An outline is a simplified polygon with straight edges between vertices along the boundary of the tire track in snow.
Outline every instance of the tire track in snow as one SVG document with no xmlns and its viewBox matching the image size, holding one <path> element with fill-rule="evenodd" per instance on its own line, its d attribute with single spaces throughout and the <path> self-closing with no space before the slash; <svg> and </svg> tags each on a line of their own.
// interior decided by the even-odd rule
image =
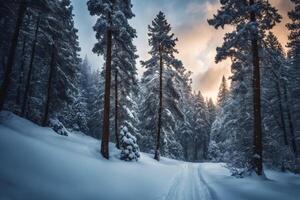
<svg viewBox="0 0 300 200">
<path fill-rule="evenodd" d="M 188 163 L 183 166 L 182 173 L 176 177 L 166 196 L 165 200 L 216 200 L 215 196 L 212 191 L 204 180 L 200 172 L 199 164 Z"/>
</svg>

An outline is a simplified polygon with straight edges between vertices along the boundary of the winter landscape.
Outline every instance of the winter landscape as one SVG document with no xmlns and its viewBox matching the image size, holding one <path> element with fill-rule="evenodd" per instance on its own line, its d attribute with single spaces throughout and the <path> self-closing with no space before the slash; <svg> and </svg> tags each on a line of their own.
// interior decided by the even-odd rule
<svg viewBox="0 0 300 200">
<path fill-rule="evenodd" d="M 75 0 L 0 0 L 0 200 L 184 200 L 298 200 L 300 196 L 300 0 Z"/>
</svg>

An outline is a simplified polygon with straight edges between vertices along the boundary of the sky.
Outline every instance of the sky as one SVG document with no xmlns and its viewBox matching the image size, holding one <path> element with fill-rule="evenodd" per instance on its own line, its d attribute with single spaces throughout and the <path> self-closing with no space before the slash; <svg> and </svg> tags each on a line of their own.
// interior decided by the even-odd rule
<svg viewBox="0 0 300 200">
<path fill-rule="evenodd" d="M 148 44 L 147 28 L 159 11 L 164 11 L 168 21 L 171 25 L 173 32 L 178 39 L 177 48 L 180 52 L 175 56 L 182 61 L 187 70 L 192 71 L 193 87 L 194 92 L 200 90 L 205 97 L 216 99 L 219 87 L 223 74 L 227 79 L 230 75 L 230 62 L 227 60 L 217 64 L 213 61 L 216 54 L 216 48 L 222 44 L 224 33 L 230 31 L 230 27 L 223 30 L 217 30 L 207 24 L 207 19 L 210 19 L 220 6 L 219 0 L 132 0 L 133 10 L 136 16 L 129 22 L 137 31 L 137 38 L 133 41 L 137 48 L 139 57 L 137 64 L 139 75 L 141 77 L 143 70 L 140 65 L 140 60 L 145 60 L 149 58 L 148 52 L 150 48 Z M 92 28 L 95 23 L 96 18 L 89 15 L 86 4 L 87 0 L 72 0 L 74 8 L 75 22 L 76 29 L 79 29 L 79 41 L 81 48 L 80 54 L 82 58 L 87 56 L 94 69 L 103 67 L 103 57 L 93 54 L 92 49 L 96 42 L 95 33 Z M 283 18 L 282 22 L 275 27 L 273 31 L 284 47 L 286 45 L 288 32 L 285 25 L 288 21 L 287 12 L 292 9 L 292 5 L 289 0 L 270 0 L 268 1 L 278 9 Z"/>
</svg>

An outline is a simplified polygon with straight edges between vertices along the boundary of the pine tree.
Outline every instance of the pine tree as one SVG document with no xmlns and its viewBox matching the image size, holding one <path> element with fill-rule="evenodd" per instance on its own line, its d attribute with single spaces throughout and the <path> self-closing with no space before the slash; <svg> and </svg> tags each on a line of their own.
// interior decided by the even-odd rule
<svg viewBox="0 0 300 200">
<path fill-rule="evenodd" d="M 292 147 L 290 141 L 290 137 L 288 133 L 288 123 L 286 109 L 288 102 L 285 102 L 284 95 L 284 91 L 286 87 L 285 68 L 285 63 L 286 63 L 284 51 L 276 36 L 271 32 L 269 32 L 263 44 L 263 55 L 262 63 L 263 67 L 262 72 L 263 77 L 262 82 L 262 105 L 263 115 L 262 115 L 264 127 L 263 131 L 265 136 L 264 139 L 265 148 L 264 153 L 264 157 L 266 157 L 266 164 L 283 170 L 287 169 L 291 170 L 295 169 L 292 163 L 294 162 L 292 150 Z"/>
<path fill-rule="evenodd" d="M 199 158 L 203 160 L 207 160 L 208 158 L 208 148 L 210 137 L 210 131 L 209 133 L 210 128 L 208 112 L 206 104 L 204 99 L 200 91 L 195 95 L 194 94 L 193 101 L 194 104 L 193 109 L 193 121 L 191 121 L 191 124 L 194 130 L 194 138 L 193 136 L 194 142 L 194 156 L 193 161 L 197 161 L 201 160 Z M 200 157 L 199 155 L 199 151 L 203 153 Z M 200 145 L 202 147 L 201 151 L 199 149 Z"/>
<path fill-rule="evenodd" d="M 121 159 L 127 161 L 134 161 L 132 160 L 138 161 L 138 160 L 140 157 L 140 153 L 136 137 L 135 137 L 128 131 L 127 127 L 123 127 L 121 128 L 120 137 L 120 141 L 121 155 Z"/>
<path fill-rule="evenodd" d="M 27 7 L 27 3 L 26 0 L 22 0 L 19 2 L 19 6 L 18 13 L 16 23 L 11 40 L 10 48 L 9 49 L 9 53 L 5 67 L 4 80 L 1 84 L 0 93 L 0 111 L 4 109 L 3 108 L 7 94 L 9 86 L 10 86 L 11 80 L 12 69 L 15 62 L 15 60 L 16 50 L 20 33 L 21 28 Z"/>
<path fill-rule="evenodd" d="M 215 105 L 212 99 L 213 98 L 209 98 L 207 102 L 208 116 L 210 126 L 212 126 L 213 122 L 215 121 L 216 115 L 217 110 Z M 229 90 L 228 92 L 227 96 L 228 94 L 227 99 L 229 96 Z"/>
<path fill-rule="evenodd" d="M 182 157 L 182 148 L 175 138 L 176 120 L 183 117 L 183 114 L 178 105 L 178 101 L 180 98 L 180 94 L 176 87 L 177 82 L 180 75 L 179 71 L 183 68 L 182 63 L 174 57 L 174 53 L 178 53 L 175 47 L 177 39 L 171 32 L 171 28 L 162 12 L 160 12 L 153 21 L 151 26 L 148 26 L 149 44 L 152 47 L 149 53 L 152 57 L 148 60 L 141 63 L 146 70 L 143 75 L 142 80 L 142 101 L 140 109 L 141 129 L 143 132 L 143 147 L 145 151 L 151 151 L 155 143 L 155 159 L 160 160 L 160 154 L 170 157 Z"/>
<path fill-rule="evenodd" d="M 127 127 L 130 133 L 134 135 L 134 136 L 138 136 L 138 131 L 136 125 L 138 122 L 137 115 L 135 111 L 136 103 L 135 97 L 137 96 L 138 86 L 136 63 L 136 58 L 138 57 L 136 54 L 136 48 L 133 44 L 133 40 L 136 36 L 136 30 L 131 27 L 128 20 L 134 17 L 134 15 L 131 10 L 131 1 L 120 1 L 120 7 L 123 13 L 125 13 L 125 18 L 118 20 L 118 27 L 122 27 L 119 31 L 118 36 L 115 40 L 112 51 L 113 59 L 112 63 L 112 67 L 114 75 L 114 91 L 113 91 L 115 98 L 114 110 L 115 112 L 114 116 L 115 120 L 115 134 L 116 146 L 118 147 L 119 134 L 120 130 L 119 127 Z"/>
<path fill-rule="evenodd" d="M 299 149 L 300 143 L 298 138 L 300 137 L 299 132 L 300 134 L 300 102 L 299 98 L 300 92 L 300 72 L 299 68 L 300 64 L 300 4 L 299 0 L 291 0 L 295 5 L 294 9 L 287 13 L 291 21 L 291 22 L 287 24 L 287 28 L 289 29 L 290 33 L 288 37 L 289 41 L 287 45 L 289 49 L 288 54 L 288 64 L 290 77 L 288 83 L 291 96 L 291 100 L 292 106 L 291 110 L 294 123 L 293 130 L 291 131 L 292 137 L 292 141 L 294 144 L 294 152 L 296 156 L 297 160 L 297 171 L 300 172 L 300 151 Z"/>
<path fill-rule="evenodd" d="M 228 90 L 227 82 L 225 76 L 223 76 L 222 79 L 221 84 L 219 88 L 218 97 L 217 102 L 218 100 L 218 106 L 222 107 L 221 106 L 225 103 L 224 102 L 227 100 L 229 91 Z"/>
<path fill-rule="evenodd" d="M 68 128 L 73 128 L 73 107 L 68 105 L 73 105 L 76 100 L 76 95 L 78 91 L 76 87 L 76 76 L 79 70 L 79 66 L 81 61 L 78 55 L 79 49 L 80 51 L 78 40 L 77 31 L 74 27 L 73 15 L 72 13 L 73 9 L 70 0 L 59 1 L 53 2 L 54 14 L 55 18 L 50 18 L 47 22 L 52 25 L 49 28 L 51 45 L 50 52 L 51 57 L 49 66 L 47 86 L 47 92 L 45 109 L 50 111 L 45 113 L 43 122 L 47 125 L 51 118 L 57 119 L 61 122 Z M 64 89 L 59 85 L 64 85 Z M 59 32 L 54 30 L 62 30 Z"/>
<path fill-rule="evenodd" d="M 263 175 L 262 160 L 263 159 L 262 154 L 263 148 L 262 144 L 261 111 L 260 82 L 260 64 L 259 55 L 260 41 L 263 37 L 265 31 L 271 29 L 276 23 L 280 22 L 281 18 L 276 9 L 270 5 L 269 1 L 259 0 L 240 1 L 238 0 L 230 0 L 226 1 L 220 1 L 221 7 L 218 11 L 217 15 L 214 15 L 214 18 L 208 21 L 210 25 L 214 26 L 216 28 L 223 27 L 226 25 L 232 25 L 237 28 L 232 32 L 225 35 L 223 47 L 217 49 L 216 61 L 219 62 L 227 57 L 231 57 L 235 59 L 239 56 L 240 52 L 236 49 L 243 41 L 245 44 L 250 46 L 252 58 L 251 59 L 251 63 L 253 67 L 252 75 L 253 99 L 253 118 L 254 122 L 253 127 L 253 152 L 251 164 L 252 168 L 256 173 L 258 175 Z"/>
<path fill-rule="evenodd" d="M 94 16 L 95 15 L 99 17 L 94 27 L 96 33 L 96 37 L 98 41 L 95 45 L 93 49 L 94 53 L 105 55 L 105 59 L 106 65 L 104 72 L 105 72 L 105 83 L 104 100 L 103 123 L 103 128 L 101 148 L 101 152 L 104 157 L 108 159 L 109 157 L 109 151 L 108 147 L 109 143 L 110 127 L 110 107 L 111 73 L 113 65 L 115 66 L 114 70 L 121 66 L 116 62 L 120 62 L 119 57 L 122 57 L 121 60 L 124 59 L 124 53 L 128 54 L 127 58 L 135 59 L 135 48 L 132 44 L 132 40 L 135 36 L 135 30 L 130 27 L 128 23 L 128 19 L 130 19 L 134 16 L 131 10 L 132 5 L 130 0 L 123 1 L 119 0 L 89 0 L 87 3 L 90 14 Z M 113 50 L 121 47 L 123 49 L 122 53 L 118 54 Z M 133 73 L 127 71 L 127 68 L 123 73 Z M 129 65 L 132 65 L 132 60 L 130 60 Z M 126 63 L 126 60 L 122 61 Z"/>
<path fill-rule="evenodd" d="M 89 133 L 92 137 L 99 139 L 101 138 L 100 131 L 101 133 L 103 118 L 103 101 L 104 82 L 104 78 L 101 73 L 99 69 L 91 73 L 91 82 L 89 85 L 90 89 L 88 93 L 89 97 L 88 110 L 89 108 L 89 117 L 88 121 Z"/>
</svg>

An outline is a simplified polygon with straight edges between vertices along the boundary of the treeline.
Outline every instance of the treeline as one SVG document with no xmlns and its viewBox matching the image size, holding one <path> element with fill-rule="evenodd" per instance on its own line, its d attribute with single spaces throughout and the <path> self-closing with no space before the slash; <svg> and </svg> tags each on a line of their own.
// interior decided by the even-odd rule
<svg viewBox="0 0 300 200">
<path fill-rule="evenodd" d="M 222 79 L 217 105 L 210 99 L 205 99 L 200 92 L 192 92 L 191 74 L 176 57 L 176 46 L 177 40 L 164 13 L 159 12 L 148 27 L 149 59 L 141 62 L 145 71 L 140 81 L 137 77 L 137 51 L 133 41 L 136 36 L 136 31 L 128 22 L 134 17 L 131 0 L 87 0 L 87 8 L 91 15 L 98 17 L 94 26 L 97 42 L 93 48 L 93 52 L 104 57 L 105 63 L 101 70 L 93 71 L 87 58 L 82 61 L 78 55 L 79 49 L 77 31 L 74 27 L 71 0 L 14 0 L 5 2 L 0 5 L 0 66 L 1 89 L 0 94 L 0 108 L 12 111 L 43 126 L 50 126 L 58 133 L 66 135 L 69 130 L 83 132 L 93 137 L 101 139 L 101 153 L 105 158 L 109 158 L 109 141 L 113 141 L 122 150 L 121 158 L 125 160 L 138 160 L 140 149 L 145 152 L 153 153 L 155 159 L 160 160 L 161 155 L 173 158 L 194 161 L 212 160 L 226 162 L 235 176 L 243 176 L 255 172 L 259 175 L 263 175 L 263 165 L 271 167 L 299 172 L 300 166 L 300 46 L 300 4 L 298 0 L 291 0 L 296 7 L 288 13 L 291 22 L 286 25 L 290 31 L 287 56 L 280 43 L 271 30 L 282 19 L 275 8 L 266 0 L 235 0 L 221 1 L 221 7 L 218 12 L 208 23 L 216 28 L 230 25 L 236 29 L 225 35 L 224 44 L 217 49 L 216 63 L 228 58 L 232 61 L 231 69 L 232 73 L 230 86 L 227 86 L 226 79 Z"/>
<path fill-rule="evenodd" d="M 159 161 L 160 155 L 174 158 L 195 161 L 203 160 L 208 158 L 208 149 L 210 128 L 215 116 L 215 107 L 211 99 L 206 101 L 200 92 L 193 93 L 191 87 L 191 72 L 186 71 L 181 61 L 175 58 L 177 39 L 172 32 L 164 14 L 160 11 L 149 27 L 150 59 L 141 63 L 145 70 L 141 81 L 137 79 L 136 58 L 136 48 L 132 42 L 136 35 L 136 30 L 129 25 L 128 21 L 133 17 L 131 1 L 88 1 L 87 6 L 91 14 L 99 16 L 94 28 L 98 42 L 93 49 L 94 53 L 104 55 L 106 61 L 103 69 L 94 71 L 90 65 L 88 59 L 81 60 L 78 55 L 79 49 L 77 31 L 74 27 L 71 1 L 67 0 L 56 0 L 52 1 L 44 0 L 31 1 L 25 0 L 6 1 L 1 6 L 0 36 L 1 40 L 0 54 L 1 58 L 1 109 L 9 110 L 38 124 L 51 127 L 60 134 L 67 135 L 69 130 L 83 132 L 93 137 L 102 139 L 101 151 L 104 157 L 109 158 L 108 141 L 114 141 L 117 147 L 122 149 L 122 159 L 127 160 L 137 159 L 139 155 L 139 146 L 143 151 L 156 154 L 155 158 Z"/>
<path fill-rule="evenodd" d="M 259 175 L 263 175 L 263 165 L 283 170 L 288 170 L 296 172 L 300 172 L 300 131 L 299 127 L 300 121 L 300 51 L 300 2 L 296 0 L 291 0 L 294 4 L 294 9 L 287 13 L 291 21 L 286 25 L 289 31 L 289 41 L 286 45 L 288 51 L 286 55 L 281 44 L 271 30 L 282 19 L 277 10 L 268 1 L 260 0 L 241 1 L 237 0 L 221 1 L 221 7 L 213 19 L 209 20 L 209 24 L 217 28 L 230 25 L 236 28 L 225 36 L 223 45 L 217 49 L 216 61 L 219 62 L 229 57 L 232 61 L 231 70 L 232 74 L 230 90 L 222 89 L 220 94 L 222 101 L 217 113 L 217 117 L 212 127 L 211 133 L 210 156 L 213 160 L 227 162 L 234 175 L 241 176 L 250 174 L 254 171 Z"/>
<path fill-rule="evenodd" d="M 79 46 L 78 42 L 77 31 L 74 27 L 71 2 L 69 0 L 57 1 L 36 0 L 38 1 L 16 0 L 2 2 L 1 9 L 0 33 L 1 43 L 0 53 L 1 57 L 1 77 L 0 108 L 11 110 L 23 117 L 30 119 L 35 122 L 44 126 L 48 126 L 58 120 L 64 124 L 76 124 L 77 116 L 74 111 L 77 97 L 79 92 L 78 88 L 79 80 L 78 74 L 81 60 L 78 56 Z"/>
</svg>

